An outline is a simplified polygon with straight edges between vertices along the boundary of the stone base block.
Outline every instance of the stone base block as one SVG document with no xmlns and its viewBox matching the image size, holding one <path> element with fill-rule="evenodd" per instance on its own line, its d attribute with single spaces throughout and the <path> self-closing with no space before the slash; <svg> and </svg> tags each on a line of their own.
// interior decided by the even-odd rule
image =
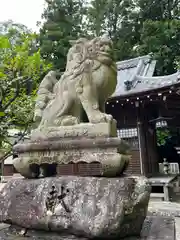
<svg viewBox="0 0 180 240">
<path fill-rule="evenodd" d="M 175 231 L 175 226 L 174 219 L 170 217 L 156 217 L 148 216 L 145 220 L 142 229 L 141 233 L 139 237 L 138 236 L 123 238 L 123 240 L 165 240 L 163 239 L 170 240 L 176 240 Z M 26 240 L 88 240 L 87 238 L 79 237 L 72 235 L 62 234 L 49 232 L 41 231 L 27 230 L 27 233 L 24 228 L 23 230 L 21 227 L 14 226 L 10 226 L 10 228 L 8 225 L 1 228 L 0 229 L 0 240 L 14 240 L 18 239 L 18 240 L 22 239 Z M 25 233 L 25 236 L 23 236 L 23 233 Z"/>
<path fill-rule="evenodd" d="M 67 138 L 71 139 L 78 138 L 90 138 L 105 137 L 103 138 L 110 137 L 116 137 L 117 135 L 116 124 L 116 120 L 114 120 L 110 123 L 100 123 L 96 124 L 88 123 L 82 123 L 75 125 L 69 126 L 51 127 L 44 129 L 36 129 L 32 131 L 31 136 L 31 140 L 33 141 L 58 139 L 62 139 Z"/>
<path fill-rule="evenodd" d="M 0 193 L 0 222 L 16 225 L 26 229 L 30 229 L 64 233 L 77 236 L 77 237 L 92 238 L 96 237 L 109 239 L 116 238 L 121 238 L 131 236 L 136 236 L 140 234 L 144 220 L 146 216 L 150 193 L 151 188 L 147 179 L 143 177 L 139 177 L 135 178 L 126 176 L 119 178 L 106 178 L 84 177 L 67 176 L 41 179 L 15 179 L 7 183 Z"/>
</svg>

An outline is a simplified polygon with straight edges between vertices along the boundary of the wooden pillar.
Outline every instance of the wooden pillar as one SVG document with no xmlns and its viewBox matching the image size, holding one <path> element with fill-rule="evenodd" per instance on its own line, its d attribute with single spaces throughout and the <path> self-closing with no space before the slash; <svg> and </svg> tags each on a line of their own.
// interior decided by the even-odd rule
<svg viewBox="0 0 180 240">
<path fill-rule="evenodd" d="M 148 161 L 148 175 L 156 175 L 154 174 L 158 173 L 159 168 L 158 165 L 158 158 L 157 145 L 156 132 L 156 128 L 155 124 L 149 124 L 148 122 L 146 134 L 146 138 L 147 144 L 146 142 L 147 147 Z"/>
<path fill-rule="evenodd" d="M 145 108 L 141 106 L 142 107 L 137 107 L 137 125 L 139 142 L 140 156 L 141 175 L 150 176 L 156 174 L 158 171 L 158 156 L 157 152 L 156 135 L 156 130 L 155 125 L 150 124 L 148 120 L 148 112 L 147 108 Z"/>
<path fill-rule="evenodd" d="M 145 127 L 144 123 L 145 121 L 143 111 L 143 110 L 142 106 L 140 110 L 139 105 L 136 105 L 137 109 L 137 123 L 138 139 L 139 143 L 140 159 L 140 166 L 141 174 L 146 176 L 148 174 L 147 157 L 147 151 L 146 140 Z"/>
<path fill-rule="evenodd" d="M 141 174 L 146 176 L 148 173 L 148 164 L 147 166 L 148 160 L 146 145 L 146 138 L 144 130 L 143 122 L 139 121 L 138 121 L 137 125 L 138 135 L 139 144 L 140 158 L 140 166 Z"/>
</svg>

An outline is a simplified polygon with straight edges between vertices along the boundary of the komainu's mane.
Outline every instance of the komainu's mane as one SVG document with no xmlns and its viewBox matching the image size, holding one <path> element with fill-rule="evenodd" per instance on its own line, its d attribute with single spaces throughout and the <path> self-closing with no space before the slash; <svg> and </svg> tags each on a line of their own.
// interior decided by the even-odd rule
<svg viewBox="0 0 180 240">
<path fill-rule="evenodd" d="M 69 51 L 67 57 L 67 62 L 66 69 L 59 82 L 60 83 L 65 82 L 69 80 L 72 81 L 76 81 L 79 76 L 89 69 L 89 71 L 94 71 L 98 69 L 103 63 L 103 61 L 99 61 L 98 58 L 100 54 L 103 56 L 103 52 L 102 48 L 103 44 L 101 41 L 101 38 L 96 38 L 92 40 L 88 40 L 84 38 L 81 38 L 76 41 L 71 42 L 72 46 Z"/>
</svg>

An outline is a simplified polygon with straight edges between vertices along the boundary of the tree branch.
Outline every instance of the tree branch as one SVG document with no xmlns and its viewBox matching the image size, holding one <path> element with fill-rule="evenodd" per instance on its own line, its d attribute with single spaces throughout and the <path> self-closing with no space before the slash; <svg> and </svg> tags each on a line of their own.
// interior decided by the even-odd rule
<svg viewBox="0 0 180 240">
<path fill-rule="evenodd" d="M 23 80 L 23 79 L 25 80 L 21 82 L 21 84 L 24 84 L 26 81 L 27 80 L 23 78 L 25 77 L 20 77 L 13 79 L 10 85 L 12 85 L 14 81 L 15 84 L 16 82 L 16 91 L 14 97 L 10 99 L 8 103 L 3 107 L 4 106 L 0 106 L 2 107 L 2 111 L 5 111 L 16 99 L 19 95 L 20 89 L 20 87 L 19 80 Z M 5 94 L 3 98 L 5 99 L 7 92 L 9 87 L 7 87 L 5 91 L 4 90 Z M 1 118 L 2 119 L 4 116 Z"/>
<path fill-rule="evenodd" d="M 179 3 L 180 5 L 180 0 L 175 0 L 173 4 L 172 10 L 173 9 L 177 6 L 178 6 Z"/>
<path fill-rule="evenodd" d="M 11 147 L 11 150 L 10 150 L 6 153 L 0 158 L 0 163 L 4 162 L 7 158 L 13 154 L 13 151 Z M 26 126 L 26 127 L 21 135 L 18 139 L 13 145 L 12 143 L 12 147 L 22 140 L 23 138 L 27 133 L 28 126 Z"/>
<path fill-rule="evenodd" d="M 12 149 L 10 150 L 4 155 L 2 155 L 4 156 L 0 158 L 0 163 L 4 162 L 8 157 L 12 156 L 13 152 L 12 153 Z"/>
<path fill-rule="evenodd" d="M 7 104 L 3 107 L 3 111 L 4 111 L 15 101 L 19 94 L 19 89 L 17 89 L 15 94 L 13 98 L 11 98 Z"/>
<path fill-rule="evenodd" d="M 12 147 L 14 145 L 7 140 L 4 140 L 2 141 L 8 144 Z"/>
<path fill-rule="evenodd" d="M 170 19 L 171 21 L 172 17 L 172 13 L 171 15 L 172 7 L 170 0 L 168 0 L 167 5 L 168 19 Z"/>
</svg>

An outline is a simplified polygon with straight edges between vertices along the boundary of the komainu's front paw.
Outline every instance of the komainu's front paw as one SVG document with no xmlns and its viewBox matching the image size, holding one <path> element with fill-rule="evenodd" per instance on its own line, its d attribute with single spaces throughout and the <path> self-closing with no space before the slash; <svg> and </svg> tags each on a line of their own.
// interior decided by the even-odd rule
<svg viewBox="0 0 180 240">
<path fill-rule="evenodd" d="M 100 113 L 93 114 L 91 117 L 90 122 L 93 123 L 99 123 L 106 122 L 110 122 L 114 119 L 113 118 L 111 115 L 103 113 L 100 112 Z"/>
</svg>

